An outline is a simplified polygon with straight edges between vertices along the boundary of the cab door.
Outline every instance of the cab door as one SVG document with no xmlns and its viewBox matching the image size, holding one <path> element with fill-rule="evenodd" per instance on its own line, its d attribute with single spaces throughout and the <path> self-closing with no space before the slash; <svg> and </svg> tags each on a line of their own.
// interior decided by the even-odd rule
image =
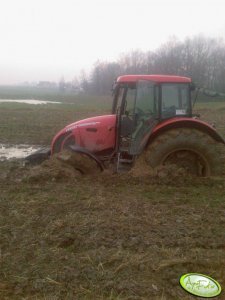
<svg viewBox="0 0 225 300">
<path fill-rule="evenodd" d="M 126 152 L 131 155 L 137 155 L 141 153 L 144 148 L 153 129 L 158 121 L 158 86 L 154 82 L 143 80 L 137 82 L 136 86 L 135 95 L 132 97 L 128 97 L 129 90 L 128 90 L 124 107 L 124 113 L 121 114 L 121 128 L 120 132 L 121 142 L 120 152 Z"/>
</svg>

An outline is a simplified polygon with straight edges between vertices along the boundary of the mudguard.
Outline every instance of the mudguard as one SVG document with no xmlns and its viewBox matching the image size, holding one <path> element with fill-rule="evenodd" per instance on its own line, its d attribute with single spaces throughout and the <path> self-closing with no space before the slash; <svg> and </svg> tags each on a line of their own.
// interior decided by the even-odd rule
<svg viewBox="0 0 225 300">
<path fill-rule="evenodd" d="M 176 118 L 169 119 L 159 123 L 160 124 L 156 125 L 151 134 L 148 143 L 148 145 L 158 136 L 164 132 L 168 130 L 184 127 L 182 128 L 193 128 L 203 132 L 207 134 L 212 137 L 215 141 L 225 144 L 225 142 L 224 138 L 219 135 L 218 133 L 212 126 L 205 122 L 198 119 L 192 118 L 184 118 L 174 117 Z"/>
<path fill-rule="evenodd" d="M 94 160 L 95 160 L 95 161 L 101 170 L 102 172 L 104 169 L 104 167 L 101 161 L 92 153 L 86 149 L 78 146 L 69 146 L 70 149 L 74 152 L 80 153 L 85 155 L 89 157 Z"/>
</svg>

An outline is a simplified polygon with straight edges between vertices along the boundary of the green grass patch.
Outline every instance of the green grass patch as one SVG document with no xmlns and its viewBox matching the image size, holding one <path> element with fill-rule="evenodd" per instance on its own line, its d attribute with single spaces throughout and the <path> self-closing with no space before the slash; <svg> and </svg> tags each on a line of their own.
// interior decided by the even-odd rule
<svg viewBox="0 0 225 300">
<path fill-rule="evenodd" d="M 34 105 L 17 103 L 0 103 L 0 139 L 1 143 L 12 144 L 28 144 L 49 145 L 54 135 L 61 129 L 68 124 L 89 117 L 103 114 L 110 113 L 111 109 L 111 104 L 108 100 L 100 104 L 100 100 L 93 99 L 92 97 L 86 97 L 83 99 L 77 99 L 71 104 L 68 103 L 58 104 Z"/>
</svg>

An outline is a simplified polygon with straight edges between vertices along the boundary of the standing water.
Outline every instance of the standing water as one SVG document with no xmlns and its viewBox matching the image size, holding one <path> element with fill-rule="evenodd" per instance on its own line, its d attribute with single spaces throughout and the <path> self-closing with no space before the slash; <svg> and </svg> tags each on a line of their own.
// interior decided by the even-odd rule
<svg viewBox="0 0 225 300">
<path fill-rule="evenodd" d="M 24 158 L 29 155 L 36 151 L 37 150 L 41 148 L 37 146 L 23 145 L 14 145 L 10 146 L 8 145 L 0 144 L 0 161 L 16 158 Z"/>
<path fill-rule="evenodd" d="M 0 161 L 16 158 L 24 158 L 29 155 L 33 153 L 41 148 L 40 146 L 34 146 L 21 144 L 17 145 L 10 145 L 0 144 Z M 3 103 L 22 103 L 34 105 L 43 104 L 61 104 L 61 102 L 51 101 L 40 100 L 28 99 L 0 99 L 0 104 Z"/>
<path fill-rule="evenodd" d="M 0 103 L 20 103 L 31 104 L 35 105 L 42 104 L 61 104 L 61 102 L 49 101 L 42 100 L 38 100 L 28 99 L 18 100 L 0 99 Z"/>
</svg>

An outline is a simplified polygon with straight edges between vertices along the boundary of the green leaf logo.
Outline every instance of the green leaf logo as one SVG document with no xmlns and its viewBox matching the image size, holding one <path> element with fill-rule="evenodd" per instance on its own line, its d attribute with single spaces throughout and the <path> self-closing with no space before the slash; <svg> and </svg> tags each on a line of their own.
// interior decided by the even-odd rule
<svg viewBox="0 0 225 300">
<path fill-rule="evenodd" d="M 190 273 L 183 275 L 180 279 L 180 283 L 183 288 L 188 292 L 194 295 L 202 297 L 209 298 L 218 296 L 221 292 L 221 287 L 219 283 L 215 280 L 205 275 L 196 273 Z"/>
</svg>

